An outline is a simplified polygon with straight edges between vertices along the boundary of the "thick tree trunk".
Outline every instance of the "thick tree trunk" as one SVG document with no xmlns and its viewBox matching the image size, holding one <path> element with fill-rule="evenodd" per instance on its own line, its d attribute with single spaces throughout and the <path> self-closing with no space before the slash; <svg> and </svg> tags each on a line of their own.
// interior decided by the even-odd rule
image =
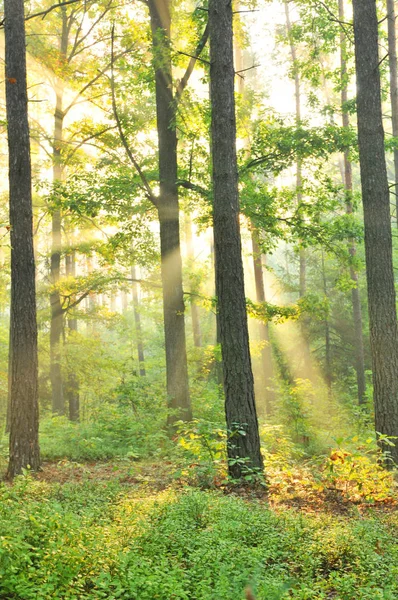
<svg viewBox="0 0 398 600">
<path fill-rule="evenodd" d="M 191 420 L 192 416 L 189 391 L 186 349 L 183 288 L 182 281 L 182 264 L 180 246 L 179 207 L 177 181 L 177 144 L 176 121 L 176 104 L 173 97 L 171 60 L 170 55 L 170 0 L 148 0 L 149 5 L 154 55 L 158 143 L 159 149 L 159 195 L 157 204 L 160 227 L 161 259 L 161 267 L 165 340 L 167 389 L 169 410 L 168 426 L 172 427 L 177 420 Z"/>
<path fill-rule="evenodd" d="M 250 356 L 239 221 L 238 177 L 236 155 L 236 132 L 234 84 L 232 8 L 230 0 L 210 0 L 209 7 L 211 104 L 212 110 L 212 145 L 214 200 L 214 227 L 216 284 L 223 364 L 226 420 L 229 433 L 227 447 L 230 475 L 234 478 L 241 478 L 249 470 L 263 468 L 254 395 L 254 387 Z"/>
<path fill-rule="evenodd" d="M 138 285 L 136 281 L 137 277 L 135 265 L 131 267 L 132 287 L 132 293 L 135 328 L 138 359 L 140 376 L 145 377 L 146 376 L 145 363 L 145 359 L 143 339 L 141 323 L 141 317 L 139 308 L 138 289 Z"/>
<path fill-rule="evenodd" d="M 11 250 L 11 296 L 10 333 L 11 385 L 10 396 L 11 404 L 10 435 L 10 453 L 7 477 L 12 478 L 28 467 L 37 470 L 40 466 L 40 458 L 38 438 L 38 373 L 34 251 L 33 246 L 33 230 L 30 149 L 27 101 L 25 38 L 24 23 L 24 0 L 4 0 L 5 20 L 6 103 L 9 157 L 9 191 Z"/>
<path fill-rule="evenodd" d="M 80 413 L 80 404 L 79 383 L 76 374 L 74 370 L 74 366 L 69 364 L 68 369 L 66 391 L 66 395 L 69 411 L 69 419 L 72 421 L 79 421 Z M 74 277 L 76 276 L 76 269 L 75 252 L 73 252 L 65 257 L 65 263 L 66 275 Z M 76 318 L 68 318 L 68 328 L 72 335 L 78 331 L 78 324 Z"/>
<path fill-rule="evenodd" d="M 395 0 L 387 0 L 388 43 L 389 64 L 390 78 L 390 95 L 391 105 L 392 127 L 392 132 L 394 137 L 398 137 L 398 79 L 397 47 L 396 24 Z M 395 195 L 395 213 L 396 225 L 398 228 L 398 149 L 394 149 L 394 181 L 395 185 L 394 189 Z"/>
<path fill-rule="evenodd" d="M 365 401 L 366 384 L 365 375 L 364 345 L 363 343 L 362 320 L 362 312 L 358 282 L 358 274 L 352 265 L 350 267 L 350 276 L 353 283 L 352 294 L 352 303 L 354 327 L 355 365 L 357 381 L 358 403 L 362 405 Z M 348 129 L 350 124 L 349 117 L 345 107 L 348 99 L 348 86 L 346 56 L 347 49 L 346 34 L 342 29 L 340 36 L 341 81 L 341 93 L 342 121 L 343 127 Z M 344 154 L 344 160 L 343 179 L 346 195 L 346 210 L 347 214 L 353 213 L 352 196 L 353 189 L 352 176 L 352 167 L 349 158 L 348 149 Z M 345 22 L 344 0 L 339 0 L 339 18 L 341 22 Z M 352 239 L 349 243 L 349 251 L 352 258 L 356 255 L 356 244 Z"/>
<path fill-rule="evenodd" d="M 391 230 L 389 192 L 384 147 L 384 135 L 382 119 L 378 47 L 378 23 L 375 0 L 353 0 L 354 20 L 355 52 L 357 79 L 357 100 L 358 134 L 365 232 L 365 244 L 370 333 L 373 374 L 375 418 L 376 431 L 386 436 L 398 436 L 398 335 L 396 315 L 396 304 L 392 255 L 392 235 Z M 398 443 L 390 450 L 394 459 L 398 464 Z M 385 449 L 389 449 L 386 445 L 380 444 Z"/>
<path fill-rule="evenodd" d="M 267 415 L 271 414 L 275 402 L 274 381 L 275 376 L 272 357 L 272 349 L 270 341 L 269 328 L 269 324 L 260 322 L 259 326 L 260 330 L 260 339 L 264 344 L 261 351 L 262 376 L 264 388 L 265 410 Z M 252 240 L 253 260 L 256 294 L 256 300 L 260 303 L 266 300 L 265 295 L 264 284 L 263 267 L 261 257 L 261 251 L 257 239 L 256 232 L 252 230 Z"/>
</svg>

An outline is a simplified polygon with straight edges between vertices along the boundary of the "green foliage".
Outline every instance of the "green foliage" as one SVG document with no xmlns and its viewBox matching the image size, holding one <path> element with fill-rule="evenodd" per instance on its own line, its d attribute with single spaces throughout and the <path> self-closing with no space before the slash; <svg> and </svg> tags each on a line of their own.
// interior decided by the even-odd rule
<svg viewBox="0 0 398 600">
<path fill-rule="evenodd" d="M 261 503 L 249 503 L 234 497 L 191 490 L 185 493 L 164 492 L 148 498 L 115 484 L 94 483 L 51 485 L 33 481 L 27 476 L 18 479 L 13 486 L 0 485 L 0 595 L 23 600 L 44 599 L 120 599 L 205 600 L 242 598 L 245 587 L 250 585 L 257 597 L 278 600 L 292 598 L 296 600 L 323 599 L 332 595 L 347 600 L 393 600 L 398 593 L 396 532 L 398 524 L 396 516 L 334 518 L 324 515 L 312 516 L 286 511 L 274 513 Z"/>
<path fill-rule="evenodd" d="M 132 459 L 149 456 L 160 453 L 167 442 L 167 438 L 162 428 L 163 423 L 161 418 L 149 413 L 137 413 L 130 407 L 118 407 L 114 405 L 103 404 L 93 412 L 89 421 L 81 423 L 74 423 L 63 417 L 54 417 L 43 420 L 41 424 L 41 436 L 40 441 L 42 457 L 46 459 L 57 459 L 66 458 L 77 461 L 88 460 L 101 460 L 119 457 L 126 457 Z"/>
</svg>

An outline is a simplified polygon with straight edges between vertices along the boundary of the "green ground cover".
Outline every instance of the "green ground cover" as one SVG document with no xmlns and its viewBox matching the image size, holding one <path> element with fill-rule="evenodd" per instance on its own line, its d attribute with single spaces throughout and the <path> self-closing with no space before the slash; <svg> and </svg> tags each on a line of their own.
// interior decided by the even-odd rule
<svg viewBox="0 0 398 600">
<path fill-rule="evenodd" d="M 327 599 L 344 600 L 397 600 L 398 594 L 398 513 L 393 506 L 366 508 L 353 504 L 342 510 L 326 510 L 323 506 L 289 507 L 260 494 L 256 497 L 238 490 L 200 490 L 164 481 L 158 490 L 144 473 L 133 475 L 130 467 L 107 464 L 100 471 L 97 465 L 85 466 L 65 462 L 48 466 L 39 480 L 27 475 L 16 480 L 13 486 L 3 483 L 0 487 L 0 598 L 10 600 L 84 599 L 167 600 L 238 600 L 244 598 L 246 586 L 251 586 L 257 600 L 272 600 L 290 598 L 305 600 Z M 151 474 L 156 473 L 156 465 L 151 464 Z"/>
</svg>

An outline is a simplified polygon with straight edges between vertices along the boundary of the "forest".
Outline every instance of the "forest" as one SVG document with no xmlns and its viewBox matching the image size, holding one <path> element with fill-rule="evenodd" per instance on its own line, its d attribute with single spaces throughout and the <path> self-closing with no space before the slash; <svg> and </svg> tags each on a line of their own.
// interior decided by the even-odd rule
<svg viewBox="0 0 398 600">
<path fill-rule="evenodd" d="M 395 275 L 398 267 L 398 111 L 397 15 L 396 0 L 1 0 L 0 5 L 0 57 L 5 69 L 0 88 L 0 379 L 0 600 L 284 600 L 398 600 L 398 337 Z"/>
</svg>

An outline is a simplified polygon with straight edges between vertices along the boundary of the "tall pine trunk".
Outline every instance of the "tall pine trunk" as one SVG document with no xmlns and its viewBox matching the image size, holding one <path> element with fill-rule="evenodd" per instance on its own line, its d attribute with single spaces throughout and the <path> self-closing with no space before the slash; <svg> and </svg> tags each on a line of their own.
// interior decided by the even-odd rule
<svg viewBox="0 0 398 600">
<path fill-rule="evenodd" d="M 353 283 L 351 298 L 353 314 L 354 328 L 355 362 L 355 366 L 357 382 L 358 403 L 362 405 L 365 401 L 366 382 L 365 377 L 365 367 L 362 322 L 362 312 L 358 282 L 358 273 L 352 264 L 350 267 L 350 277 Z M 347 51 L 346 33 L 342 29 L 340 36 L 341 90 L 342 126 L 348 130 L 350 124 L 349 116 L 346 106 L 348 99 L 348 88 L 346 55 Z M 353 190 L 352 173 L 352 167 L 349 158 L 349 150 L 344 151 L 344 161 L 343 178 L 346 196 L 346 210 L 347 214 L 352 214 L 353 210 L 352 197 Z M 341 22 L 345 22 L 344 0 L 339 0 L 339 18 Z M 356 254 L 356 245 L 354 240 L 349 241 L 349 253 L 353 259 Z"/>
<path fill-rule="evenodd" d="M 213 214 L 215 249 L 216 294 L 218 301 L 218 308 L 223 365 L 226 420 L 229 434 L 227 447 L 230 477 L 241 478 L 249 470 L 263 468 L 254 395 L 254 387 L 250 356 L 239 221 L 238 177 L 236 153 L 236 130 L 234 86 L 232 7 L 230 0 L 209 0 L 210 62 L 210 80 L 212 119 L 212 148 L 214 203 Z"/>
<path fill-rule="evenodd" d="M 390 94 L 391 106 L 392 128 L 392 133 L 394 137 L 398 137 L 398 79 L 397 47 L 396 24 L 395 0 L 387 0 L 388 43 L 389 66 L 390 76 Z M 395 211 L 396 225 L 398 228 L 398 149 L 394 149 L 394 173 Z"/>
<path fill-rule="evenodd" d="M 165 341 L 168 406 L 170 410 L 168 417 L 168 426 L 172 427 L 177 420 L 190 420 L 192 416 L 189 391 L 185 331 L 184 304 L 182 278 L 182 263 L 180 245 L 179 204 L 177 182 L 177 144 L 176 121 L 176 104 L 173 94 L 170 37 L 171 31 L 170 0 L 148 0 L 150 15 L 155 71 L 156 106 L 159 158 L 159 195 L 157 201 L 158 214 L 160 226 L 161 268 Z"/>
<path fill-rule="evenodd" d="M 357 79 L 357 101 L 358 135 L 365 233 L 365 246 L 370 332 L 374 393 L 375 421 L 376 431 L 386 436 L 398 436 L 398 334 L 396 314 L 396 300 L 392 254 L 392 235 L 391 231 L 389 190 L 385 157 L 380 85 L 378 42 L 378 21 L 375 0 L 353 0 L 354 16 L 355 55 Z M 398 443 L 390 450 L 394 460 L 398 464 Z M 389 449 L 387 445 L 381 444 L 382 448 Z"/>
<path fill-rule="evenodd" d="M 10 385 L 10 437 L 9 448 L 10 452 L 7 477 L 12 478 L 28 466 L 34 470 L 40 467 L 40 456 L 38 438 L 38 372 L 34 250 L 33 245 L 33 230 L 30 147 L 28 117 L 24 15 L 24 0 L 4 0 L 5 22 L 6 101 L 9 157 L 9 192 L 11 251 L 11 290 L 10 341 L 11 380 Z"/>
</svg>

